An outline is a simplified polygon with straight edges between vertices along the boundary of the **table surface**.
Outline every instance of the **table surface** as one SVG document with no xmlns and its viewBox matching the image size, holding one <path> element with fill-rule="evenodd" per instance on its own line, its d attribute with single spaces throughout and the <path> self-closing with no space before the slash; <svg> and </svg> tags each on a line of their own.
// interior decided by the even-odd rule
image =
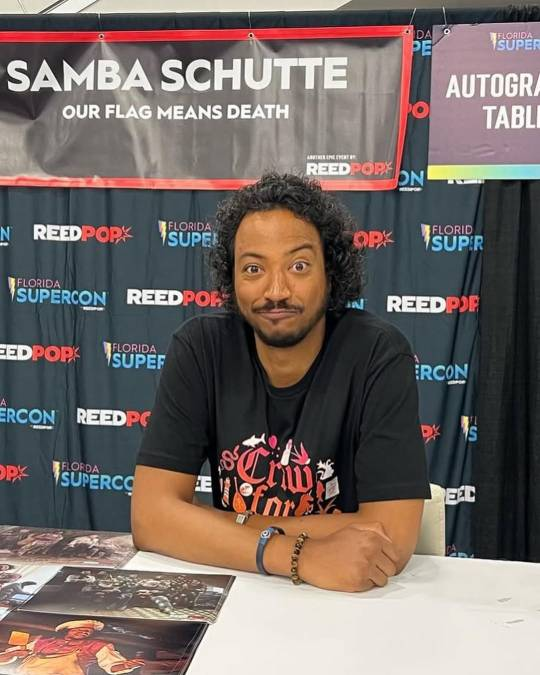
<svg viewBox="0 0 540 675">
<path fill-rule="evenodd" d="M 236 579 L 216 623 L 208 629 L 189 669 L 188 675 L 399 675 L 432 673 L 438 675 L 540 675 L 540 564 L 422 556 L 413 556 L 405 570 L 384 588 L 357 594 L 324 591 L 307 585 L 295 586 L 287 579 L 201 566 L 150 553 L 139 552 L 125 567 L 131 569 L 204 573 L 233 573 Z"/>
</svg>

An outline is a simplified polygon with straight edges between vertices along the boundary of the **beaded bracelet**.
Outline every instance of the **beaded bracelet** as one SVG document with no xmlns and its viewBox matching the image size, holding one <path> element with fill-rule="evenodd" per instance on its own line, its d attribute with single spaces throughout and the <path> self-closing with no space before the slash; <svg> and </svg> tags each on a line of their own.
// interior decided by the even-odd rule
<svg viewBox="0 0 540 675">
<path fill-rule="evenodd" d="M 305 532 L 301 532 L 297 537 L 291 558 L 291 580 L 293 584 L 297 585 L 302 583 L 302 579 L 298 576 L 298 561 L 300 553 L 309 535 Z"/>
</svg>

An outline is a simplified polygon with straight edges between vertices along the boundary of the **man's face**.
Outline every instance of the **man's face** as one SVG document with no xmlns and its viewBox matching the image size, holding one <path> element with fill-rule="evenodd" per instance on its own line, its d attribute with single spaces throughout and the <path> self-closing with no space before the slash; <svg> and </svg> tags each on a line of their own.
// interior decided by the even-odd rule
<svg viewBox="0 0 540 675">
<path fill-rule="evenodd" d="M 72 628 L 67 631 L 66 638 L 71 639 L 82 639 L 90 637 L 94 631 L 90 628 L 86 628 L 80 627 L 78 628 Z"/>
<path fill-rule="evenodd" d="M 291 347 L 302 341 L 324 316 L 327 305 L 328 292 L 322 245 L 318 231 L 313 225 L 299 218 L 286 208 L 250 213 L 242 219 L 237 231 L 235 241 L 234 286 L 237 305 L 242 316 L 251 326 L 263 343 L 274 347 Z"/>
</svg>

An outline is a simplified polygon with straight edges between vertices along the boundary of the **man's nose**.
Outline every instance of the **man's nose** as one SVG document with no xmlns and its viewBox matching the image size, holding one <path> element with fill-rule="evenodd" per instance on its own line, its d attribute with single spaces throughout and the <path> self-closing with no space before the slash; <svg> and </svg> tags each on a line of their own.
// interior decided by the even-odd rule
<svg viewBox="0 0 540 675">
<path fill-rule="evenodd" d="M 291 295 L 291 291 L 287 282 L 286 276 L 280 271 L 276 271 L 271 274 L 265 293 L 265 297 L 270 300 L 276 302 L 288 299 Z"/>
</svg>

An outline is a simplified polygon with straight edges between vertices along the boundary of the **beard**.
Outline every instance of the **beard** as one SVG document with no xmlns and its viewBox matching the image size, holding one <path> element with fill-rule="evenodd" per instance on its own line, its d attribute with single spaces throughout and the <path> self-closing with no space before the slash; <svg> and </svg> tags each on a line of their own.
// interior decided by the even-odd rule
<svg viewBox="0 0 540 675">
<path fill-rule="evenodd" d="M 328 302 L 327 298 L 324 298 L 317 310 L 301 325 L 287 331 L 272 333 L 264 330 L 252 317 L 248 316 L 238 307 L 238 311 L 243 318 L 251 327 L 262 342 L 269 347 L 280 348 L 287 348 L 295 346 L 301 342 L 312 330 L 325 314 L 327 310 Z M 276 309 L 289 309 L 290 307 L 283 303 L 268 303 L 262 308 L 254 311 L 255 317 L 258 312 Z"/>
</svg>

